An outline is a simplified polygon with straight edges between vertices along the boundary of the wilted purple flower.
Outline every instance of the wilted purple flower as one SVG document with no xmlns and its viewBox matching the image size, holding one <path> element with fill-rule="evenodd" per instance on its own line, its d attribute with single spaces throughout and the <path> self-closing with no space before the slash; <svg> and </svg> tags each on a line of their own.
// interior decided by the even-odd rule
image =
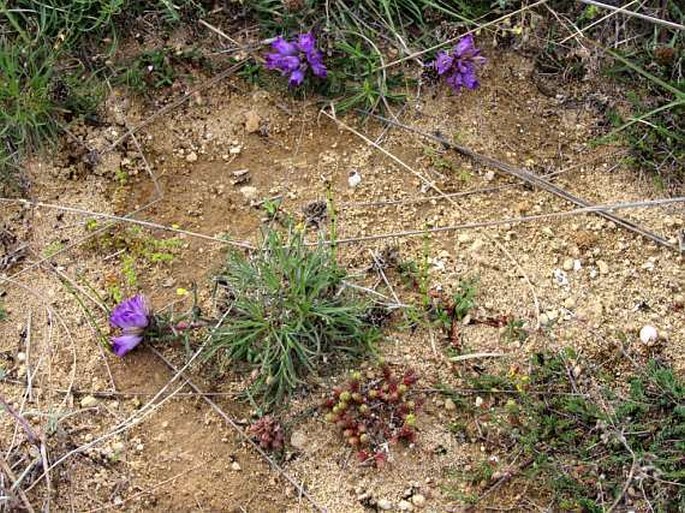
<svg viewBox="0 0 685 513">
<path fill-rule="evenodd" d="M 459 91 L 463 87 L 473 91 L 480 85 L 476 76 L 477 67 L 485 63 L 485 58 L 480 55 L 480 50 L 475 47 L 474 40 L 472 35 L 468 35 L 461 38 L 452 50 L 451 53 L 447 51 L 442 51 L 437 54 L 433 65 L 439 76 L 446 76 L 446 81 L 455 91 Z"/>
<path fill-rule="evenodd" d="M 266 54 L 265 68 L 272 70 L 278 70 L 284 75 L 289 75 L 289 85 L 298 86 L 303 82 L 307 69 L 311 68 L 313 75 L 324 79 L 327 75 L 327 70 L 323 62 L 323 55 L 316 47 L 316 41 L 312 33 L 301 33 L 294 42 L 289 42 L 279 36 L 271 45 L 274 52 Z"/>
<path fill-rule="evenodd" d="M 122 330 L 122 334 L 111 338 L 113 350 L 117 356 L 122 357 L 137 346 L 142 340 L 146 329 L 150 325 L 152 317 L 148 302 L 144 296 L 139 294 L 123 301 L 114 308 L 110 316 L 110 322 L 111 326 Z"/>
</svg>

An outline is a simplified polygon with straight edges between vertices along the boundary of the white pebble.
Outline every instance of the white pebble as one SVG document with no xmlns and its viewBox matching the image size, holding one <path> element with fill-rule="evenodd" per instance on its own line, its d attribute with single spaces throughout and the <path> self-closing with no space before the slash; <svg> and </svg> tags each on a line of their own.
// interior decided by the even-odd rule
<svg viewBox="0 0 685 513">
<path fill-rule="evenodd" d="M 656 341 L 658 338 L 658 333 L 656 328 L 650 325 L 645 325 L 640 331 L 640 340 L 645 344 Z"/>
<path fill-rule="evenodd" d="M 351 188 L 355 188 L 356 187 L 360 184 L 362 179 L 360 174 L 355 170 L 354 170 L 350 172 L 348 179 L 348 184 Z"/>
</svg>

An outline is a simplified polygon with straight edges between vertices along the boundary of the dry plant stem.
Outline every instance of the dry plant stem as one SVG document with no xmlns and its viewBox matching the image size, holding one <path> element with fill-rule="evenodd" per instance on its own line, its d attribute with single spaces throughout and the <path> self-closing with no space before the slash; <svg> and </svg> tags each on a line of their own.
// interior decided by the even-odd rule
<svg viewBox="0 0 685 513">
<path fill-rule="evenodd" d="M 32 317 L 32 313 L 30 309 L 27 315 L 26 336 L 26 386 L 28 398 L 28 402 L 33 402 L 33 398 L 32 381 L 33 377 L 31 371 L 30 361 L 31 353 L 31 335 Z"/>
<path fill-rule="evenodd" d="M 41 258 L 39 260 L 28 265 L 24 265 L 21 270 L 18 271 L 11 276 L 12 278 L 16 278 L 22 274 L 24 274 L 38 267 L 42 264 L 49 261 L 55 257 L 72 249 L 92 238 L 103 233 L 118 221 L 113 221 L 108 224 L 69 244 L 51 254 L 50 256 Z M 123 217 L 130 218 L 134 215 L 142 212 L 161 200 L 161 198 L 156 198 L 137 209 L 130 212 Z M 0 198 L 0 202 L 5 202 L 4 198 Z"/>
<path fill-rule="evenodd" d="M 627 492 L 629 488 L 632 483 L 635 471 L 637 464 L 637 458 L 635 454 L 628 444 L 623 433 L 617 433 L 617 437 L 619 440 L 629 452 L 632 457 L 632 462 L 628 477 L 627 478 L 621 491 L 607 511 L 607 513 L 612 513 L 616 509 L 623 498 Z"/>
<path fill-rule="evenodd" d="M 93 298 L 83 290 L 83 288 L 70 277 L 61 271 L 54 265 L 49 265 L 47 268 L 58 275 L 63 280 L 68 282 L 73 288 L 86 297 L 98 307 L 102 310 L 105 315 L 107 315 L 107 309 L 100 302 Z M 112 390 L 116 391 L 117 389 L 116 383 L 108 361 L 107 357 L 101 344 L 97 343 L 98 348 L 109 378 Z M 90 317 L 86 317 L 92 332 L 97 337 L 98 333 L 94 326 L 91 323 Z"/>
<path fill-rule="evenodd" d="M 244 59 L 221 72 L 217 75 L 186 94 L 178 100 L 164 107 L 156 112 L 138 125 L 130 129 L 115 141 L 106 149 L 104 153 L 112 151 L 128 138 L 150 124 L 156 119 L 161 116 L 183 104 L 194 95 L 201 91 L 210 87 L 231 75 L 236 71 L 242 67 L 246 60 Z"/>
<path fill-rule="evenodd" d="M 507 353 L 493 353 L 484 352 L 480 353 L 475 353 L 459 355 L 449 358 L 450 361 L 456 362 L 469 360 L 476 359 L 489 358 L 493 358 L 502 357 L 507 355 Z"/>
<path fill-rule="evenodd" d="M 340 208 L 360 208 L 380 206 L 389 206 L 422 203 L 444 199 L 446 197 L 452 198 L 468 196 L 478 194 L 486 194 L 492 192 L 497 192 L 522 186 L 524 184 L 518 183 L 511 183 L 504 185 L 480 188 L 452 193 L 448 193 L 443 196 L 438 195 L 430 196 L 423 196 L 404 199 L 363 202 L 351 202 L 338 204 Z M 546 178 L 551 178 L 605 158 L 611 158 L 628 153 L 624 150 L 618 150 L 607 155 L 595 156 L 562 169 L 543 175 Z M 359 111 L 365 113 L 366 111 Z"/>
<path fill-rule="evenodd" d="M 396 304 L 400 304 L 401 302 L 396 294 L 394 289 L 388 280 L 376 255 L 370 248 L 368 253 L 370 253 L 376 265 L 377 270 L 383 280 L 385 284 L 389 289 L 392 295 L 395 300 Z"/>
<path fill-rule="evenodd" d="M 586 207 L 591 206 L 589 202 L 572 194 L 542 177 L 536 175 L 525 169 L 516 167 L 493 158 L 479 154 L 469 148 L 457 144 L 444 138 L 433 135 L 407 125 L 399 124 L 395 121 L 376 114 L 370 113 L 371 116 L 383 121 L 394 124 L 403 129 L 417 134 L 425 138 L 432 140 L 452 149 L 465 156 L 484 165 L 498 170 L 515 177 L 531 185 L 547 191 L 580 207 Z M 673 249 L 677 249 L 674 245 L 656 234 L 628 220 L 611 213 L 597 210 L 598 215 L 663 246 Z"/>
<path fill-rule="evenodd" d="M 627 10 L 628 5 L 622 6 L 615 6 L 593 0 L 579 0 L 581 3 L 615 11 L 619 13 L 634 17 L 654 23 L 662 25 L 678 30 L 685 30 L 685 26 L 677 23 L 643 14 L 633 11 Z"/>
<path fill-rule="evenodd" d="M 52 209 L 88 216 L 100 218 L 142 226 L 154 229 L 158 229 L 175 233 L 182 234 L 197 238 L 248 249 L 256 249 L 253 245 L 249 243 L 222 238 L 184 230 L 156 223 L 146 221 L 138 220 L 123 216 L 119 216 L 72 207 L 41 202 L 34 202 L 29 200 L 12 198 L 0 198 L 0 203 L 15 203 L 37 207 Z"/>
<path fill-rule="evenodd" d="M 38 445 L 40 438 L 32 428 L 23 416 L 19 415 L 5 399 L 1 394 L 0 396 L 0 404 L 8 414 L 16 420 L 18 424 L 22 427 L 26 434 L 28 442 L 36 446 Z"/>
<path fill-rule="evenodd" d="M 7 478 L 12 484 L 13 489 L 16 482 L 18 480 L 7 462 L 0 452 L 0 470 L 4 473 Z M 17 494 L 21 500 L 25 509 L 30 513 L 34 513 L 35 510 L 33 508 L 25 493 L 21 488 L 17 488 L 16 491 Z"/>
<path fill-rule="evenodd" d="M 301 496 L 305 497 L 316 510 L 322 513 L 326 513 L 328 511 L 317 504 L 314 498 L 307 492 L 302 484 L 298 482 L 292 477 L 240 428 L 237 423 L 220 408 L 208 395 L 203 393 L 199 387 L 183 374 L 183 369 L 179 371 L 173 364 L 158 351 L 154 348 L 150 349 L 168 366 L 170 370 L 183 377 L 187 385 L 195 392 L 230 426 L 269 463 L 270 466 L 275 470 L 297 489 Z"/>
<path fill-rule="evenodd" d="M 506 224 L 511 224 L 531 222 L 548 219 L 555 219 L 610 210 L 644 208 L 652 208 L 685 202 L 685 196 L 673 198 L 610 204 L 602 204 L 560 212 L 554 212 L 546 214 L 508 218 L 488 221 L 477 222 L 433 228 L 391 232 L 374 235 L 366 235 L 357 237 L 341 238 L 334 240 L 325 240 L 314 243 L 307 243 L 307 245 L 315 245 L 320 243 L 331 244 L 340 244 L 379 240 L 383 239 L 422 236 L 429 234 L 498 226 Z"/>
<path fill-rule="evenodd" d="M 582 35 L 588 30 L 598 24 L 606 20 L 611 17 L 615 16 L 620 11 L 616 10 L 600 18 L 587 26 L 580 29 L 573 24 L 573 28 L 576 29 L 576 33 L 570 35 L 558 43 L 560 46 L 566 42 L 571 39 L 577 38 Z M 638 2 L 638 0 L 633 0 L 621 8 L 624 9 Z M 555 15 L 556 18 L 556 12 Z"/>
<path fill-rule="evenodd" d="M 448 201 L 452 206 L 463 214 L 467 213 L 463 207 L 449 197 L 437 186 L 396 156 L 387 150 L 353 128 L 340 121 L 334 116 L 322 110 L 322 112 L 340 126 L 351 132 L 375 148 L 421 180 L 422 182 Z M 534 305 L 536 324 L 536 329 L 540 328 L 540 309 L 538 297 L 534 287 L 527 274 L 516 259 L 513 256 L 501 243 L 485 233 L 485 237 L 491 241 L 512 263 L 525 281 L 531 293 Z M 392 124 L 402 127 L 403 125 L 391 120 L 387 120 Z"/>
</svg>

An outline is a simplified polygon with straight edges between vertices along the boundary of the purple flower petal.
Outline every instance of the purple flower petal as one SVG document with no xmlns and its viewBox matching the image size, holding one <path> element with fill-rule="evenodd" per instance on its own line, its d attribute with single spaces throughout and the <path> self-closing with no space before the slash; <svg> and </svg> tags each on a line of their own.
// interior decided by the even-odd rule
<svg viewBox="0 0 685 513">
<path fill-rule="evenodd" d="M 288 55 L 293 56 L 297 55 L 298 49 L 295 44 L 287 42 L 286 40 L 279 36 L 272 44 L 272 48 L 278 53 L 284 56 Z"/>
<path fill-rule="evenodd" d="M 133 330 L 142 331 L 149 325 L 151 312 L 146 298 L 142 295 L 137 295 L 123 301 L 112 310 L 110 317 L 110 324 L 114 327 L 129 331 Z"/>
<path fill-rule="evenodd" d="M 316 51 L 316 41 L 314 37 L 311 33 L 303 33 L 298 36 L 298 39 L 296 45 L 300 50 L 306 54 Z"/>
<path fill-rule="evenodd" d="M 454 48 L 454 55 L 459 58 L 468 56 L 474 52 L 477 52 L 474 41 L 473 36 L 470 34 L 463 37 L 459 40 Z"/>
<path fill-rule="evenodd" d="M 323 55 L 319 50 L 315 50 L 306 55 L 307 60 L 311 68 L 314 75 L 320 78 L 325 78 L 327 75 L 327 70 L 323 62 Z"/>
<path fill-rule="evenodd" d="M 295 56 L 284 56 L 277 53 L 267 54 L 265 66 L 268 69 L 278 70 L 285 74 L 289 73 L 299 68 L 301 64 L 299 57 Z"/>
<path fill-rule="evenodd" d="M 435 68 L 440 76 L 444 74 L 452 67 L 454 62 L 454 58 L 445 51 L 442 51 L 437 54 L 436 59 L 434 63 Z"/>
<path fill-rule="evenodd" d="M 289 83 L 290 86 L 297 86 L 301 85 L 304 79 L 304 70 L 300 68 L 300 69 L 295 70 L 290 74 Z"/>
<path fill-rule="evenodd" d="M 143 336 L 138 334 L 123 334 L 119 336 L 112 337 L 111 341 L 113 350 L 116 355 L 120 357 L 124 356 L 138 345 L 143 340 Z"/>
</svg>

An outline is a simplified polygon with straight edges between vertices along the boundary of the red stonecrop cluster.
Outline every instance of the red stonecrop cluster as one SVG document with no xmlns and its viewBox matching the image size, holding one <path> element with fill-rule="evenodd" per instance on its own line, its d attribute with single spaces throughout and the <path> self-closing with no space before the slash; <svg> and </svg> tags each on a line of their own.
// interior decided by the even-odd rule
<svg viewBox="0 0 685 513">
<path fill-rule="evenodd" d="M 342 387 L 333 387 L 332 396 L 325 400 L 324 407 L 328 410 L 326 420 L 336 425 L 346 443 L 351 447 L 357 449 L 358 458 L 363 463 L 381 465 L 387 460 L 387 443 L 395 443 L 399 441 L 406 443 L 414 443 L 416 436 L 416 415 L 417 403 L 411 396 L 411 389 L 418 379 L 413 370 L 406 371 L 401 377 L 395 376 L 388 365 L 382 365 L 379 370 L 366 372 L 364 378 L 360 372 L 353 372 L 348 382 Z"/>
<path fill-rule="evenodd" d="M 266 451 L 277 452 L 282 450 L 284 446 L 284 433 L 281 425 L 275 418 L 270 415 L 266 415 L 253 424 L 249 430 L 254 440 Z"/>
</svg>

